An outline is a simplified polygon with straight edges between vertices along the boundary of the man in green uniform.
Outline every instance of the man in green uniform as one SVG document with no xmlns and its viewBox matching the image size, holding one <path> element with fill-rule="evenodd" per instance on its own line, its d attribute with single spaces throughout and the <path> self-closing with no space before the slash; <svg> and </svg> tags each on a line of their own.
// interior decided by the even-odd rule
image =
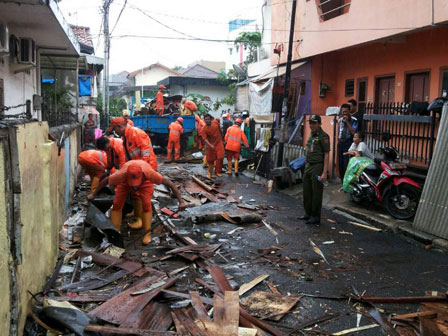
<svg viewBox="0 0 448 336">
<path fill-rule="evenodd" d="M 305 211 L 305 215 L 298 219 L 306 220 L 306 224 L 319 224 L 320 222 L 323 191 L 323 184 L 327 179 L 327 175 L 329 160 L 330 143 L 328 134 L 323 131 L 321 127 L 321 117 L 318 115 L 312 115 L 309 120 L 309 125 L 311 130 L 311 134 L 307 143 L 306 150 L 306 164 L 303 179 L 303 202 Z"/>
</svg>

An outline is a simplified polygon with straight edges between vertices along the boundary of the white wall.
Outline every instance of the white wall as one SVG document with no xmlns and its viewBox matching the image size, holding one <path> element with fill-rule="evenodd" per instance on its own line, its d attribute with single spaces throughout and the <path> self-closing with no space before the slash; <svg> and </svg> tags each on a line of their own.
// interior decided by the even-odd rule
<svg viewBox="0 0 448 336">
<path fill-rule="evenodd" d="M 4 85 L 4 102 L 5 106 L 13 106 L 23 104 L 29 99 L 32 103 L 33 94 L 38 94 L 39 90 L 37 76 L 36 78 L 37 69 L 35 68 L 29 71 L 23 72 L 16 74 L 13 73 L 10 68 L 10 60 L 9 56 L 4 56 L 0 58 L 0 78 L 3 79 Z M 26 111 L 26 107 L 15 108 L 4 112 L 8 115 L 21 113 Z M 34 112 L 33 117 L 37 118 L 41 116 Z"/>
<path fill-rule="evenodd" d="M 150 69 L 145 70 L 144 69 L 143 76 L 140 71 L 135 77 L 135 86 L 157 85 L 157 82 L 166 78 L 167 77 L 172 76 L 176 76 L 176 74 L 175 73 L 162 68 L 157 66 L 155 66 Z"/>
</svg>

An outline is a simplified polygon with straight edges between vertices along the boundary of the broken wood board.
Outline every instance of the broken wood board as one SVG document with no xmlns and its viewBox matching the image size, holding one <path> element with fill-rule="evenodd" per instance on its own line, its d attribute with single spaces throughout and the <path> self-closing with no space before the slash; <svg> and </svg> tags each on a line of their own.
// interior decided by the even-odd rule
<svg viewBox="0 0 448 336">
<path fill-rule="evenodd" d="M 106 326 L 94 325 L 87 325 L 84 329 L 85 331 L 89 331 L 98 333 L 102 334 L 125 335 L 136 335 L 140 336 L 155 335 L 165 336 L 172 335 L 181 335 L 178 333 L 168 331 L 162 332 L 155 330 L 146 329 L 128 328 L 122 328 Z"/>
<path fill-rule="evenodd" d="M 64 290 L 72 292 L 84 292 L 90 290 L 97 289 L 105 286 L 115 281 L 120 279 L 129 273 L 125 270 L 121 270 L 106 277 L 100 279 L 97 277 L 80 281 L 65 285 L 59 288 L 60 290 Z"/>
<path fill-rule="evenodd" d="M 246 309 L 248 313 L 254 316 L 258 317 L 262 319 L 272 319 L 278 321 L 295 306 L 300 299 L 300 297 L 286 296 L 260 291 L 256 291 L 249 296 L 241 301 L 241 305 Z"/>
<path fill-rule="evenodd" d="M 264 274 L 259 276 L 258 277 L 251 281 L 242 285 L 239 290 L 239 295 L 241 296 L 243 295 L 257 285 L 270 276 L 268 274 Z"/>
<path fill-rule="evenodd" d="M 433 318 L 437 317 L 437 311 L 431 310 L 427 310 L 429 311 L 424 311 L 411 313 L 398 315 L 395 315 L 390 318 L 393 320 L 409 319 L 422 318 Z"/>
<path fill-rule="evenodd" d="M 372 226 L 371 226 L 359 223 L 351 221 L 348 221 L 347 223 L 355 226 L 369 230 L 376 232 L 380 232 L 383 230 Z"/>
<path fill-rule="evenodd" d="M 78 256 L 84 257 L 91 256 L 94 263 L 101 265 L 114 266 L 122 269 L 132 273 L 142 268 L 142 265 L 143 264 L 128 260 L 105 255 L 98 253 L 78 250 L 76 254 Z M 157 272 L 156 270 L 153 271 Z"/>
<path fill-rule="evenodd" d="M 334 336 L 339 336 L 354 333 L 360 331 L 366 330 L 378 327 L 380 326 L 377 324 L 371 324 L 369 325 L 353 328 L 348 329 L 338 332 L 330 334 Z"/>
<path fill-rule="evenodd" d="M 225 220 L 233 224 L 257 223 L 262 221 L 262 216 L 258 214 L 245 212 L 247 213 L 237 212 L 231 213 L 220 212 L 222 213 L 209 213 L 197 215 L 191 217 L 192 222 L 196 224 L 221 221 Z"/>
<path fill-rule="evenodd" d="M 170 314 L 171 310 L 167 304 L 156 302 L 158 301 L 153 301 L 148 304 L 142 309 L 138 311 L 137 310 L 131 313 L 123 324 L 120 325 L 120 327 L 125 328 L 132 328 L 136 327 L 139 329 L 149 329 L 157 331 L 167 331 L 173 323 L 173 320 Z"/>
<path fill-rule="evenodd" d="M 163 289 L 168 283 L 173 284 L 169 281 L 164 285 L 142 295 L 132 296 L 132 293 L 146 289 L 153 284 L 164 280 L 164 277 L 156 277 L 150 277 L 146 279 L 108 300 L 91 311 L 90 314 L 95 316 L 107 322 L 120 325 L 124 322 L 133 311 L 147 302 L 147 298 L 152 296 L 154 292 Z"/>
</svg>

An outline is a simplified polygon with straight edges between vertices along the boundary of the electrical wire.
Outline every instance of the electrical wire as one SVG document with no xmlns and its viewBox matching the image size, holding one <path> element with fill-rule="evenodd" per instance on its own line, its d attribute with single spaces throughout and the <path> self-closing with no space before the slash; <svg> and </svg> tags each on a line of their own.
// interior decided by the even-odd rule
<svg viewBox="0 0 448 336">
<path fill-rule="evenodd" d="M 116 21 L 110 33 L 111 36 L 116 27 L 126 6 L 128 0 L 125 0 L 123 5 L 118 16 Z"/>
</svg>

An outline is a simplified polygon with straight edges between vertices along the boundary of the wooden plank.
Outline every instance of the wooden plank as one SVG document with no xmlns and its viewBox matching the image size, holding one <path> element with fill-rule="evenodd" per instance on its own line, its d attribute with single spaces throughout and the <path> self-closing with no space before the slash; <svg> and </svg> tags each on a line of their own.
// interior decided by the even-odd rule
<svg viewBox="0 0 448 336">
<path fill-rule="evenodd" d="M 239 293 L 236 291 L 226 291 L 224 297 L 224 301 L 225 313 L 224 317 L 225 323 L 224 329 L 226 335 L 233 336 L 238 336 L 239 316 Z"/>
<path fill-rule="evenodd" d="M 405 314 L 392 316 L 391 319 L 395 320 L 400 319 L 405 319 L 424 318 L 433 318 L 437 317 L 437 311 L 431 310 L 427 311 L 424 311 L 412 313 Z"/>
<path fill-rule="evenodd" d="M 273 293 L 276 294 L 281 295 L 280 291 L 277 290 L 274 285 L 273 281 L 270 281 L 268 284 L 268 286 Z"/>
<path fill-rule="evenodd" d="M 351 221 L 348 221 L 347 223 L 355 226 L 369 230 L 376 232 L 380 232 L 383 230 L 372 226 L 371 226 L 359 223 Z"/>
<path fill-rule="evenodd" d="M 180 324 L 182 324 L 189 333 L 194 336 L 208 336 L 207 334 L 198 327 L 194 321 L 194 318 L 190 317 L 186 309 L 184 308 L 182 309 L 181 309 L 172 310 Z"/>
<path fill-rule="evenodd" d="M 92 256 L 92 260 L 97 264 L 111 266 L 115 266 L 125 270 L 132 273 L 142 268 L 142 264 L 128 260 L 123 259 L 105 255 L 98 253 L 79 250 L 75 255 L 85 257 Z"/>
<path fill-rule="evenodd" d="M 103 279 L 90 279 L 77 282 L 60 287 L 60 290 L 67 290 L 73 292 L 82 292 L 103 287 L 115 281 L 120 279 L 124 276 L 128 274 L 128 271 L 124 270 L 119 271 L 114 273 L 110 275 Z"/>
<path fill-rule="evenodd" d="M 129 319 L 119 326 L 125 328 L 130 328 L 147 329 L 159 331 L 166 331 L 169 329 L 173 322 L 171 315 L 171 310 L 167 304 L 160 303 L 154 300 L 144 307 L 133 319 Z"/>
<path fill-rule="evenodd" d="M 369 325 L 368 325 L 360 327 L 347 329 L 339 332 L 334 333 L 330 334 L 334 336 L 339 336 L 349 334 L 356 332 L 365 330 L 378 327 L 380 326 L 377 324 L 371 324 Z"/>
<path fill-rule="evenodd" d="M 239 290 L 239 295 L 241 296 L 243 295 L 257 285 L 270 276 L 268 274 L 264 274 L 262 275 L 261 275 L 249 282 L 242 285 Z"/>
<path fill-rule="evenodd" d="M 104 302 L 111 298 L 110 297 L 109 295 L 82 295 L 78 296 L 61 296 L 51 297 L 51 299 L 56 301 L 79 302 Z"/>
<path fill-rule="evenodd" d="M 179 336 L 191 336 L 191 335 L 185 327 L 179 320 L 174 312 L 171 312 L 171 315 L 175 325 L 177 334 Z"/>
<path fill-rule="evenodd" d="M 146 330 L 131 328 L 121 328 L 105 326 L 95 325 L 87 325 L 84 330 L 89 331 L 100 333 L 108 334 L 125 335 L 142 335 L 140 336 L 155 335 L 165 336 L 172 335 L 180 335 L 177 333 L 168 331 Z"/>
<path fill-rule="evenodd" d="M 258 317 L 262 319 L 270 319 L 279 320 L 295 306 L 300 299 L 300 297 L 284 296 L 267 292 L 260 291 L 256 291 L 241 302 L 242 306 L 252 315 Z"/>
</svg>

